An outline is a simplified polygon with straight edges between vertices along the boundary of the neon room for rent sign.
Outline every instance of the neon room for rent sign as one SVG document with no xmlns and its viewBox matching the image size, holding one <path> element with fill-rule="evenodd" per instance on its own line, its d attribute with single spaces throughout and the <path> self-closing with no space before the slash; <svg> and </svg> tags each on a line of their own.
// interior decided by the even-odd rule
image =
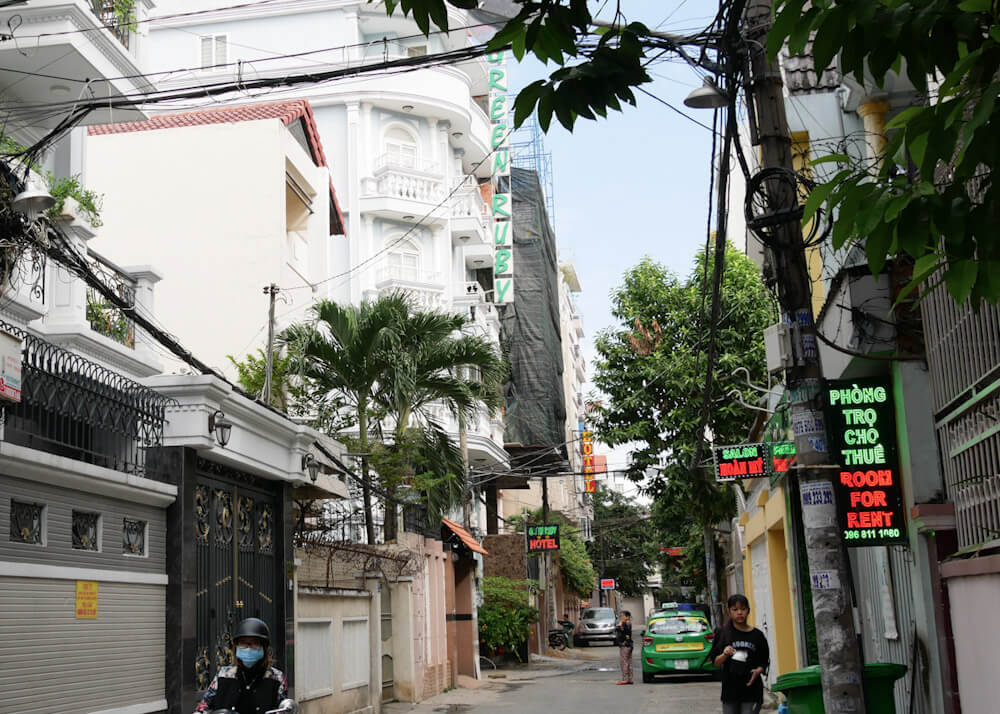
<svg viewBox="0 0 1000 714">
<path fill-rule="evenodd" d="M 840 466 L 835 481 L 839 523 L 845 544 L 849 546 L 876 546 L 906 542 L 903 496 L 899 478 L 895 409 L 891 384 L 880 379 L 827 382 L 823 395 L 831 454 Z"/>
</svg>

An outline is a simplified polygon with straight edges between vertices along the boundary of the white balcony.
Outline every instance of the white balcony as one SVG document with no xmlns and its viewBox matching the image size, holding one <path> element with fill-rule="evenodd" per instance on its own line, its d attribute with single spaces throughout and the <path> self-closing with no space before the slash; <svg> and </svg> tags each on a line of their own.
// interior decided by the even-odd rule
<svg viewBox="0 0 1000 714">
<path fill-rule="evenodd" d="M 451 233 L 454 246 L 461 246 L 483 244 L 488 244 L 490 240 L 488 214 L 488 207 L 482 196 L 478 183 L 474 177 L 468 176 L 462 182 L 451 198 Z"/>
<path fill-rule="evenodd" d="M 0 43 L 0 92 L 10 106 L 108 99 L 112 101 L 130 95 L 151 91 L 154 87 L 142 77 L 142 69 L 136 63 L 136 42 L 140 37 L 126 27 L 118 26 L 109 0 L 33 0 L 29 3 L 19 3 L 0 10 L 0 28 L 14 27 L 14 38 Z M 86 125 L 143 119 L 146 115 L 135 109 L 107 108 L 90 112 L 81 123 Z M 23 141 L 43 134 L 65 117 L 62 112 L 50 112 L 51 116 L 36 117 L 20 133 L 14 121 L 5 133 L 17 135 L 23 133 Z M 147 3 L 138 0 L 135 4 L 139 20 L 146 17 Z"/>
<path fill-rule="evenodd" d="M 379 294 L 388 294 L 394 292 L 404 292 L 409 296 L 417 307 L 427 309 L 438 309 L 443 306 L 444 290 L 443 278 L 441 272 L 409 269 L 397 266 L 384 266 L 376 271 L 376 288 Z"/>
<path fill-rule="evenodd" d="M 362 179 L 361 210 L 385 218 L 410 221 L 430 214 L 430 223 L 442 220 L 448 215 L 447 204 L 442 205 L 447 194 L 440 166 L 434 163 L 403 160 L 384 154 L 377 159 L 371 176 Z"/>
</svg>

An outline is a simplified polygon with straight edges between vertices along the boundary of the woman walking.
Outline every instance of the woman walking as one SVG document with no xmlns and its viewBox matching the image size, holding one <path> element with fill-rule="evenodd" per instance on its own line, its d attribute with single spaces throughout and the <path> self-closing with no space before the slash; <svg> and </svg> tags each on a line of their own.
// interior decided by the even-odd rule
<svg viewBox="0 0 1000 714">
<path fill-rule="evenodd" d="M 633 652 L 632 627 L 630 623 L 630 612 L 623 610 L 616 628 L 616 643 L 619 647 L 621 676 L 621 680 L 616 683 L 619 685 L 629 685 L 633 684 L 633 661 L 632 663 Z"/>
<path fill-rule="evenodd" d="M 763 702 L 763 676 L 769 665 L 769 649 L 765 635 L 759 630 L 749 625 L 747 621 L 750 612 L 749 603 L 746 597 L 736 593 L 728 599 L 727 604 L 730 619 L 722 628 L 714 640 L 709 656 L 715 665 L 722 669 L 722 685 L 721 698 L 723 706 L 723 714 L 759 714 Z"/>
</svg>

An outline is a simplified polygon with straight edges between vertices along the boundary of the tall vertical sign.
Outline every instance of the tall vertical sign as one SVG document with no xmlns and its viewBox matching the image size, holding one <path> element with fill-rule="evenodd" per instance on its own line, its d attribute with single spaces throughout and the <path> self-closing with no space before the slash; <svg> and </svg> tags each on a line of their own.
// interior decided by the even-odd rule
<svg viewBox="0 0 1000 714">
<path fill-rule="evenodd" d="M 894 400 L 891 381 L 878 379 L 827 382 L 824 392 L 828 435 L 831 451 L 841 466 L 834 483 L 842 536 L 846 546 L 878 546 L 907 542 L 904 501 L 899 476 Z M 803 492 L 804 518 L 807 513 L 807 494 Z"/>
<path fill-rule="evenodd" d="M 514 302 L 512 208 L 509 135 L 511 127 L 508 121 L 508 76 L 504 51 L 486 55 L 489 68 L 489 116 L 491 123 L 491 145 L 492 154 L 491 169 L 493 193 L 490 211 L 493 224 L 494 259 L 494 303 L 507 304 Z"/>
<path fill-rule="evenodd" d="M 596 492 L 595 467 L 592 432 L 588 430 L 581 430 L 581 445 L 583 460 L 583 467 L 585 482 L 585 492 L 590 493 Z"/>
</svg>

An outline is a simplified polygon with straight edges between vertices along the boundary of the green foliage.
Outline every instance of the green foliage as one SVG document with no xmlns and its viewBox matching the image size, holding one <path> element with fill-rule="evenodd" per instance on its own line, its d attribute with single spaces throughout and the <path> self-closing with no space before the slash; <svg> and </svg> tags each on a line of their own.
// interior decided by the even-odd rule
<svg viewBox="0 0 1000 714">
<path fill-rule="evenodd" d="M 91 327 L 95 331 L 129 347 L 134 347 L 134 329 L 133 322 L 126 317 L 121 311 L 100 297 L 88 292 L 86 300 L 86 318 Z"/>
<path fill-rule="evenodd" d="M 560 525 L 560 550 L 553 555 L 558 563 L 564 585 L 571 591 L 582 597 L 589 597 L 597 581 L 597 573 L 593 565 L 587 544 L 581 539 L 579 529 L 559 511 L 549 511 L 548 523 Z M 525 523 L 543 524 L 542 510 L 538 509 L 521 515 L 516 515 L 508 519 L 516 532 L 525 533 Z"/>
<path fill-rule="evenodd" d="M 47 211 L 47 215 L 51 217 L 60 216 L 64 208 L 66 198 L 71 197 L 77 201 L 83 215 L 95 229 L 103 225 L 100 215 L 104 196 L 82 186 L 79 174 L 60 178 L 50 172 L 46 172 L 46 180 L 49 188 L 49 192 L 56 200 L 55 205 Z"/>
<path fill-rule="evenodd" d="M 112 0 L 112 11 L 118 23 L 132 32 L 137 32 L 136 0 Z"/>
<path fill-rule="evenodd" d="M 298 414 L 306 412 L 303 402 L 305 395 L 299 385 L 290 380 L 290 367 L 291 359 L 287 354 L 283 355 L 279 350 L 275 350 L 272 359 L 272 374 L 269 404 L 287 412 Z M 237 370 L 237 379 L 243 389 L 252 395 L 263 397 L 266 374 L 266 352 L 262 349 L 258 349 L 256 354 L 247 354 L 243 361 L 238 361 L 231 355 L 226 356 Z"/>
<path fill-rule="evenodd" d="M 517 656 L 518 649 L 529 635 L 531 627 L 538 621 L 538 610 L 530 605 L 529 595 L 537 590 L 537 584 L 533 581 L 512 579 L 501 577 L 486 577 L 481 580 L 483 601 L 478 610 L 479 639 L 481 644 L 491 651 L 505 650 L 513 653 Z"/>
<path fill-rule="evenodd" d="M 623 285 L 612 294 L 612 311 L 620 326 L 598 333 L 594 383 L 604 396 L 594 410 L 596 434 L 608 445 L 632 445 L 631 477 L 640 481 L 648 470 L 653 469 L 652 492 L 683 500 L 686 515 L 705 525 L 727 516 L 733 505 L 728 489 L 719 489 L 707 469 L 691 470 L 691 462 L 702 434 L 699 428 L 706 369 L 710 285 L 703 284 L 705 276 L 711 276 L 713 259 L 698 255 L 691 275 L 685 282 L 648 258 L 627 273 Z M 744 255 L 730 245 L 726 249 L 709 426 L 716 443 L 742 442 L 754 418 L 751 412 L 727 394 L 733 389 L 749 404 L 757 399 L 757 393 L 731 373 L 745 366 L 753 383 L 767 383 L 762 330 L 776 320 L 776 312 L 760 279 L 759 269 Z"/>
<path fill-rule="evenodd" d="M 64 208 L 66 198 L 71 197 L 76 200 L 84 217 L 96 228 L 103 225 L 100 215 L 103 201 L 103 195 L 90 190 L 83 186 L 79 174 L 60 178 L 49 172 L 44 172 L 44 178 L 50 194 L 56 199 L 55 205 L 46 212 L 50 218 L 60 215 Z M 8 136 L 0 134 L 0 155 L 11 155 L 20 154 L 25 151 L 26 147 Z M 42 176 L 42 169 L 37 163 L 28 161 L 28 169 Z"/>
<path fill-rule="evenodd" d="M 1000 107 L 996 101 L 1000 90 L 1000 5 L 989 0 L 831 0 L 806 4 L 805 0 L 778 0 L 776 20 L 768 38 L 768 50 L 773 57 L 786 42 L 792 55 L 803 51 L 812 31 L 815 65 L 820 72 L 839 55 L 842 68 L 865 87 L 882 86 L 889 72 L 903 72 L 927 103 L 904 110 L 890 120 L 887 159 L 879 166 L 845 165 L 844 171 L 814 190 L 826 198 L 812 201 L 806 219 L 824 202 L 829 215 L 839 211 L 832 238 L 836 248 L 855 243 L 863 244 L 872 272 L 880 273 L 888 258 L 914 262 L 913 280 L 898 300 L 921 285 L 927 291 L 943 284 L 957 302 L 996 303 L 1000 296 L 1000 243 L 995 239 L 1000 193 L 989 175 L 1000 159 Z M 928 85 L 933 74 L 942 80 L 937 87 Z"/>
<path fill-rule="evenodd" d="M 632 89 L 652 80 L 647 71 L 650 30 L 640 22 L 622 23 L 619 16 L 613 26 L 592 31 L 593 21 L 586 0 L 516 0 L 521 10 L 488 42 L 490 51 L 499 51 L 509 46 L 518 62 L 529 52 L 544 64 L 551 62 L 559 66 L 548 79 L 536 81 L 521 91 L 514 104 L 514 125 L 519 126 L 537 108 L 539 124 L 547 132 L 553 115 L 570 132 L 578 118 L 594 119 L 606 116 L 609 108 L 620 111 L 622 102 L 635 105 L 636 101 Z M 443 30 L 448 30 L 447 4 L 462 9 L 476 8 L 476 0 L 388 0 L 385 7 L 390 15 L 398 8 L 407 16 L 411 16 L 425 35 L 430 33 L 431 23 Z"/>
<path fill-rule="evenodd" d="M 645 510 L 626 500 L 619 492 L 599 487 L 593 498 L 594 514 L 594 539 L 586 545 L 592 559 L 601 569 L 600 577 L 616 579 L 616 590 L 627 596 L 638 596 L 644 591 L 647 579 L 652 573 L 655 565 L 659 540 Z"/>
</svg>

